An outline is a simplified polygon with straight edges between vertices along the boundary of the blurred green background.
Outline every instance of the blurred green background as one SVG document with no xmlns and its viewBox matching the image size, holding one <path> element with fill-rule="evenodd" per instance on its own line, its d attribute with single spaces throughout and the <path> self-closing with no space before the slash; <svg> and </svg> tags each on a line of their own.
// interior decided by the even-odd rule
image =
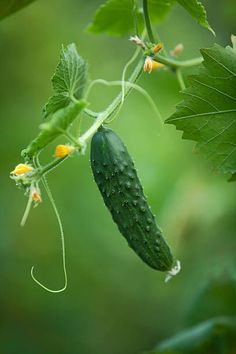
<svg viewBox="0 0 236 354">
<path fill-rule="evenodd" d="M 119 233 L 103 203 L 92 177 L 89 164 L 89 147 L 84 157 L 73 157 L 48 176 L 48 180 L 62 218 L 65 231 L 69 285 L 65 292 L 57 295 L 47 293 L 33 282 L 30 276 L 30 268 L 34 264 L 37 277 L 50 288 L 59 288 L 63 283 L 58 228 L 52 208 L 44 194 L 42 204 L 32 211 L 25 227 L 21 228 L 19 224 L 27 199 L 9 178 L 9 173 L 20 160 L 20 152 L 36 134 L 41 120 L 41 109 L 51 92 L 50 78 L 58 61 L 61 44 L 76 43 L 80 54 L 89 62 L 90 79 L 103 78 L 109 80 L 120 80 L 123 67 L 134 51 L 133 45 L 125 38 L 112 38 L 105 35 L 94 36 L 84 31 L 101 1 L 63 0 L 39 0 L 0 23 L 1 74 L 0 86 L 1 136 L 1 180 L 2 200 L 0 212 L 1 222 L 0 247 L 0 352 L 5 354 L 135 354 L 153 348 L 156 344 L 199 320 L 220 315 L 236 315 L 235 305 L 236 301 L 235 290 L 230 297 L 225 290 L 220 296 L 220 301 L 213 301 L 212 312 L 207 312 L 209 305 L 205 303 L 205 317 L 197 318 L 193 311 L 199 295 L 206 284 L 218 277 L 225 279 L 236 274 L 235 250 L 236 208 L 235 184 L 226 182 L 225 177 L 214 174 L 206 161 L 194 152 L 194 143 L 181 140 L 181 134 L 168 124 L 161 135 L 158 121 L 146 100 L 138 93 L 132 92 L 125 103 L 120 115 L 111 125 L 123 139 L 135 161 L 151 206 L 176 256 L 182 262 L 182 272 L 168 284 L 164 284 L 164 275 L 148 268 L 127 245 L 126 241 Z M 198 26 L 183 9 L 176 8 L 159 28 L 159 33 L 167 49 L 171 49 L 178 43 L 183 43 L 185 48 L 181 58 L 197 57 L 199 48 L 212 45 L 216 41 L 224 46 L 230 43 L 230 36 L 235 24 L 235 4 L 233 0 L 217 1 L 206 1 L 209 20 L 216 32 L 217 38 Z M 139 83 L 152 95 L 164 118 L 172 113 L 177 102 L 181 99 L 177 82 L 171 73 L 163 71 L 148 75 L 143 75 Z M 91 93 L 91 108 L 95 110 L 103 109 L 118 91 L 98 85 Z M 56 141 L 42 155 L 42 161 L 48 161 L 53 153 Z M 86 128 L 93 121 L 84 117 L 82 128 Z"/>
</svg>

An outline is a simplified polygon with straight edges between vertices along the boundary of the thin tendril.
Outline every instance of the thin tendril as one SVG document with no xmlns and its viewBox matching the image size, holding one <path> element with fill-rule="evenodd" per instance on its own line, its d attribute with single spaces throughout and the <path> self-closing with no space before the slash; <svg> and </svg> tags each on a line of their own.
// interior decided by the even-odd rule
<svg viewBox="0 0 236 354">
<path fill-rule="evenodd" d="M 129 61 L 128 61 L 124 67 L 122 74 L 122 81 L 126 80 L 125 79 L 125 76 L 128 68 L 136 59 L 141 50 L 141 48 L 139 47 L 137 47 L 133 55 Z M 96 79 L 98 80 L 93 80 L 89 85 L 86 94 L 85 99 L 88 100 L 88 97 L 92 89 L 100 79 Z M 122 96 L 120 105 L 122 106 L 123 102 L 124 102 L 125 94 L 125 84 L 123 84 L 122 87 Z"/>
<path fill-rule="evenodd" d="M 128 67 L 135 61 L 137 57 L 141 50 L 140 46 L 139 48 L 138 46 L 130 60 L 128 61 L 124 67 L 122 74 L 122 92 L 121 105 L 122 107 L 125 97 L 125 78 Z"/>
<path fill-rule="evenodd" d="M 34 275 L 34 266 L 32 266 L 31 271 L 31 276 L 34 281 L 40 286 L 47 291 L 53 293 L 59 293 L 64 291 L 67 287 L 67 275 L 66 264 L 65 245 L 64 232 L 60 216 L 54 200 L 51 192 L 47 182 L 45 176 L 42 177 L 42 182 L 44 187 L 52 206 L 56 216 L 58 222 L 60 233 L 62 252 L 62 259 L 64 278 L 64 286 L 58 290 L 54 290 L 49 288 L 45 286 L 39 281 L 38 281 Z M 37 157 L 37 163 L 40 167 L 40 164 Z"/>
<path fill-rule="evenodd" d="M 121 93 L 121 100 L 120 104 L 118 108 L 114 114 L 114 115 L 109 121 L 109 122 L 114 121 L 123 106 L 125 98 L 125 91 L 126 93 L 125 86 L 126 83 L 125 80 L 126 73 L 130 65 L 135 61 L 139 54 L 141 50 L 140 46 L 139 48 L 138 46 L 130 60 L 128 61 L 124 67 L 122 74 L 121 84 L 122 88 Z"/>
<path fill-rule="evenodd" d="M 25 224 L 29 215 L 31 209 L 32 203 L 32 184 L 30 187 L 28 200 L 27 203 L 23 216 L 21 220 L 20 225 L 21 226 L 23 227 Z"/>
<path fill-rule="evenodd" d="M 121 97 L 120 102 L 114 113 L 113 117 L 109 122 L 113 121 L 117 116 L 120 111 L 121 107 L 122 108 L 125 98 L 126 95 L 125 82 L 126 84 L 125 79 L 126 73 L 130 65 L 135 61 L 139 54 L 141 50 L 141 48 L 139 47 L 137 47 L 133 55 L 130 60 L 126 63 L 122 72 L 122 84 Z M 100 81 L 100 79 L 96 80 L 94 80 L 89 86 L 88 90 L 87 91 L 87 96 L 86 96 L 87 98 L 91 90 L 96 83 Z M 145 36 L 146 30 L 144 30 L 142 34 L 142 37 Z M 131 88 L 131 85 L 130 86 Z"/>
<path fill-rule="evenodd" d="M 163 120 L 161 114 L 151 96 L 147 93 L 148 92 L 138 85 L 130 82 L 120 81 L 109 81 L 111 82 L 102 79 L 98 79 L 94 81 L 94 84 L 100 83 L 105 85 L 110 86 L 123 85 L 125 82 L 125 85 L 129 86 L 141 93 L 148 101 L 158 117 L 160 124 L 161 128 L 163 128 Z"/>
<path fill-rule="evenodd" d="M 85 95 L 85 100 L 88 101 L 88 97 L 92 89 L 96 82 L 96 80 L 93 80 L 89 85 Z"/>
<path fill-rule="evenodd" d="M 75 127 L 75 136 L 78 137 L 80 136 L 81 132 L 81 127 L 83 122 L 84 116 L 84 112 L 81 112 L 83 113 L 79 116 L 79 120 L 78 118 L 76 122 L 77 123 Z"/>
<path fill-rule="evenodd" d="M 68 140 L 72 143 L 77 147 L 80 148 L 80 147 L 76 139 L 72 134 L 71 136 L 71 133 L 65 130 L 62 129 L 60 130 L 64 136 L 68 138 Z"/>
</svg>

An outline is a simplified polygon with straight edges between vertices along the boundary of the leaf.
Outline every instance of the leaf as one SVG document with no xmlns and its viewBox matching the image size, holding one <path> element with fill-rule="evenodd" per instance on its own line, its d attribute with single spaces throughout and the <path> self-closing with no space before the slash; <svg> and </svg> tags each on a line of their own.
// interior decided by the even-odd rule
<svg viewBox="0 0 236 354">
<path fill-rule="evenodd" d="M 53 113 L 59 109 L 68 105 L 70 101 L 70 99 L 69 94 L 65 93 L 61 93 L 53 95 L 49 98 L 47 103 L 46 104 L 43 108 L 43 114 L 44 118 Z"/>
<path fill-rule="evenodd" d="M 59 136 L 63 134 L 63 132 L 67 130 L 82 110 L 87 106 L 87 102 L 84 100 L 80 100 L 76 102 L 72 102 L 67 106 L 55 112 L 50 120 L 40 125 L 40 131 L 36 138 L 29 144 L 27 148 L 22 151 L 22 155 L 26 161 L 30 160 L 51 142 Z"/>
<path fill-rule="evenodd" d="M 105 4 L 101 5 L 95 14 L 95 16 L 92 22 L 88 27 L 88 31 L 94 33 L 98 33 L 105 32 L 112 35 L 126 35 L 130 33 L 133 34 L 135 33 L 135 29 L 134 18 L 136 16 L 139 31 L 143 30 L 143 22 L 142 7 L 135 9 L 134 5 L 135 1 L 133 0 L 108 0 Z M 171 8 L 171 7 L 175 2 L 175 0 L 149 0 L 148 4 L 151 17 L 152 21 L 156 23 L 161 21 Z"/>
<path fill-rule="evenodd" d="M 229 180 L 229 182 L 231 182 L 236 181 L 236 173 L 234 173 Z"/>
<path fill-rule="evenodd" d="M 35 0 L 0 0 L 0 20 L 14 13 L 34 1 Z"/>
<path fill-rule="evenodd" d="M 197 20 L 198 23 L 209 30 L 215 35 L 215 33 L 214 31 L 209 24 L 207 20 L 207 16 L 206 11 L 204 7 L 199 0 L 177 0 L 178 3 L 187 10 L 192 17 Z"/>
<path fill-rule="evenodd" d="M 234 275 L 228 274 L 224 272 L 222 275 L 216 278 L 212 278 L 200 288 L 192 303 L 188 317 L 188 325 L 193 325 L 211 318 L 211 317 L 228 316 L 236 316 L 236 309 L 235 305 L 236 301 L 236 280 Z"/>
<path fill-rule="evenodd" d="M 183 91 L 184 101 L 178 105 L 175 113 L 165 121 L 166 123 L 175 125 L 177 129 L 183 131 L 183 139 L 193 140 L 197 142 L 196 149 L 211 161 L 213 168 L 217 171 L 234 174 L 236 171 L 236 77 L 236 52 L 230 47 L 224 48 L 215 44 L 212 48 L 206 49 L 202 49 L 201 52 L 204 58 L 203 67 L 198 75 L 190 76 L 190 87 Z"/>
<path fill-rule="evenodd" d="M 134 15 L 134 0 L 108 0 L 98 8 L 93 19 L 92 23 L 88 26 L 87 31 L 94 33 L 98 33 L 105 32 L 112 35 L 124 35 L 135 32 Z M 142 15 L 138 10 L 136 13 L 138 23 L 142 22 Z"/>
<path fill-rule="evenodd" d="M 52 78 L 52 84 L 55 94 L 51 96 L 46 104 L 43 109 L 43 115 L 45 118 L 59 109 L 65 107 L 70 103 L 73 98 L 82 99 L 84 90 L 87 80 L 87 66 L 85 62 L 78 53 L 75 44 L 71 43 L 65 48 L 62 46 L 59 63 L 57 67 L 54 75 Z"/>
<path fill-rule="evenodd" d="M 172 8 L 173 6 L 176 2 L 175 0 L 167 0 L 169 1 L 163 0 L 149 0 L 148 3 L 148 5 L 150 17 L 153 23 L 158 23 L 162 21 Z"/>
<path fill-rule="evenodd" d="M 224 338 L 225 342 L 229 345 L 233 345 L 232 340 L 233 338 L 233 343 L 236 333 L 236 317 L 228 317 L 216 317 L 211 319 L 200 323 L 195 326 L 186 329 L 178 333 L 172 337 L 163 341 L 156 347 L 156 351 L 151 351 L 152 354 L 173 353 L 181 354 L 185 353 L 187 354 L 200 352 L 201 353 L 209 353 L 209 349 L 212 348 L 212 343 L 217 343 L 217 338 Z"/>
<path fill-rule="evenodd" d="M 88 31 L 95 33 L 105 32 L 112 35 L 118 35 L 135 34 L 134 17 L 136 15 L 139 30 L 142 30 L 143 26 L 143 18 L 142 14 L 143 12 L 142 7 L 134 7 L 134 4 L 136 4 L 137 0 L 108 0 L 99 7 L 95 14 L 93 21 L 88 27 Z M 163 20 L 176 2 L 176 0 L 149 0 L 148 3 L 149 12 L 152 23 L 157 23 Z M 196 0 L 177 0 L 181 6 L 182 6 L 204 27 L 205 27 L 214 33 L 207 20 L 206 12 L 202 4 Z"/>
</svg>

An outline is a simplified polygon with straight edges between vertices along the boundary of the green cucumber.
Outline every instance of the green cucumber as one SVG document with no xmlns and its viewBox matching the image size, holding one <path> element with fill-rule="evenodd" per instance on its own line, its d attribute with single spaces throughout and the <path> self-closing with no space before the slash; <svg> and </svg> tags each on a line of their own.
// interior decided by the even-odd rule
<svg viewBox="0 0 236 354">
<path fill-rule="evenodd" d="M 125 237 L 129 245 L 144 262 L 154 269 L 161 271 L 170 271 L 173 267 L 174 260 L 169 247 L 163 237 L 162 233 L 155 220 L 155 218 L 149 207 L 145 196 L 132 159 L 120 138 L 110 129 L 101 126 L 92 138 L 91 147 L 91 165 L 95 181 L 102 195 L 105 204 L 109 210 L 122 235 Z"/>
</svg>

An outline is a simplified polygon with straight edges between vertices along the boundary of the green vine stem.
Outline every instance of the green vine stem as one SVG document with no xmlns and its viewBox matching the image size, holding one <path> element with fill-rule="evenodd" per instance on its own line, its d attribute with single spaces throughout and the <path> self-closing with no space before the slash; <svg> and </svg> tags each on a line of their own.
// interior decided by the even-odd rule
<svg viewBox="0 0 236 354">
<path fill-rule="evenodd" d="M 170 58 L 167 58 L 162 56 L 158 54 L 155 54 L 153 58 L 157 60 L 159 62 L 167 66 L 172 69 L 185 68 L 194 66 L 199 65 L 202 63 L 203 59 L 202 57 L 199 57 L 187 60 L 181 61 Z"/>
<path fill-rule="evenodd" d="M 144 20 L 146 31 L 148 35 L 150 42 L 155 43 L 160 43 L 161 41 L 160 37 L 156 31 L 155 32 L 155 37 L 152 30 L 152 28 L 149 13 L 148 5 L 148 1 L 147 0 L 143 0 L 143 12 Z M 168 54 L 164 46 L 163 50 L 163 54 L 167 57 L 168 57 Z"/>
<path fill-rule="evenodd" d="M 87 108 L 84 109 L 84 113 L 85 113 L 92 118 L 96 118 L 95 119 L 98 117 L 99 113 L 93 111 Z"/>
<path fill-rule="evenodd" d="M 184 90 L 186 88 L 182 74 L 181 70 L 179 69 L 180 68 L 176 69 L 176 74 L 181 90 Z"/>
<path fill-rule="evenodd" d="M 107 108 L 107 109 L 99 113 L 88 110 L 84 112 L 93 118 L 97 117 L 94 122 L 90 128 L 80 137 L 76 140 L 69 134 L 63 131 L 62 134 L 68 137 L 69 140 L 74 142 L 75 146 L 80 150 L 86 147 L 87 141 L 91 138 L 101 125 L 115 113 L 124 99 L 129 94 L 132 89 L 132 85 L 125 85 L 124 92 L 122 90 Z M 68 158 L 68 156 L 62 158 L 57 158 L 48 164 L 41 168 L 36 171 L 34 179 L 38 181 L 44 176 L 53 170 Z M 128 81 L 134 84 L 138 79 L 142 73 L 143 69 L 143 62 L 144 61 L 140 60 L 130 77 Z"/>
<path fill-rule="evenodd" d="M 185 68 L 199 65 L 202 63 L 203 59 L 202 57 L 199 57 L 187 60 L 181 61 L 170 58 L 164 57 L 158 54 L 157 53 L 154 57 L 157 61 L 165 65 L 176 72 L 178 69 Z M 108 115 L 103 119 L 105 120 L 111 116 L 120 104 L 122 98 L 122 94 L 120 93 L 114 100 L 108 108 L 103 112 L 94 112 L 85 108 L 84 113 L 85 113 L 92 118 L 96 118 L 100 117 L 101 120 L 101 114 L 103 114 Z M 140 75 L 141 75 L 143 66 L 143 62 L 141 59 L 140 61 L 137 65 L 132 75 L 130 76 L 129 81 L 131 83 L 135 83 Z M 132 88 L 131 87 L 127 87 L 126 89 L 125 96 L 129 93 Z"/>
<path fill-rule="evenodd" d="M 62 158 L 57 158 L 53 160 L 53 161 L 48 164 L 44 166 L 39 168 L 39 169 L 36 173 L 36 178 L 38 182 L 43 176 L 44 176 L 48 173 L 53 170 L 65 160 L 69 157 L 67 156 L 66 156 Z"/>
<path fill-rule="evenodd" d="M 138 21 L 137 17 L 138 9 L 138 8 L 136 0 L 133 0 L 133 12 L 132 10 L 133 15 L 133 19 L 135 32 L 137 36 L 139 36 Z"/>
<path fill-rule="evenodd" d="M 149 16 L 148 7 L 148 2 L 147 0 L 143 0 L 143 12 L 145 25 L 146 29 L 150 42 L 155 43 L 155 41 L 153 33 Z"/>
<path fill-rule="evenodd" d="M 121 91 L 107 108 L 104 112 L 97 113 L 97 118 L 93 124 L 78 140 L 79 144 L 82 145 L 82 146 L 86 144 L 87 140 L 93 136 L 93 135 L 102 124 L 113 115 L 120 105 L 122 101 L 129 93 L 132 90 L 132 86 L 125 86 L 124 92 L 124 96 L 123 98 L 123 93 Z M 143 69 L 143 62 L 141 59 L 135 68 L 128 81 L 131 83 L 135 83 L 138 79 L 142 73 Z"/>
</svg>

